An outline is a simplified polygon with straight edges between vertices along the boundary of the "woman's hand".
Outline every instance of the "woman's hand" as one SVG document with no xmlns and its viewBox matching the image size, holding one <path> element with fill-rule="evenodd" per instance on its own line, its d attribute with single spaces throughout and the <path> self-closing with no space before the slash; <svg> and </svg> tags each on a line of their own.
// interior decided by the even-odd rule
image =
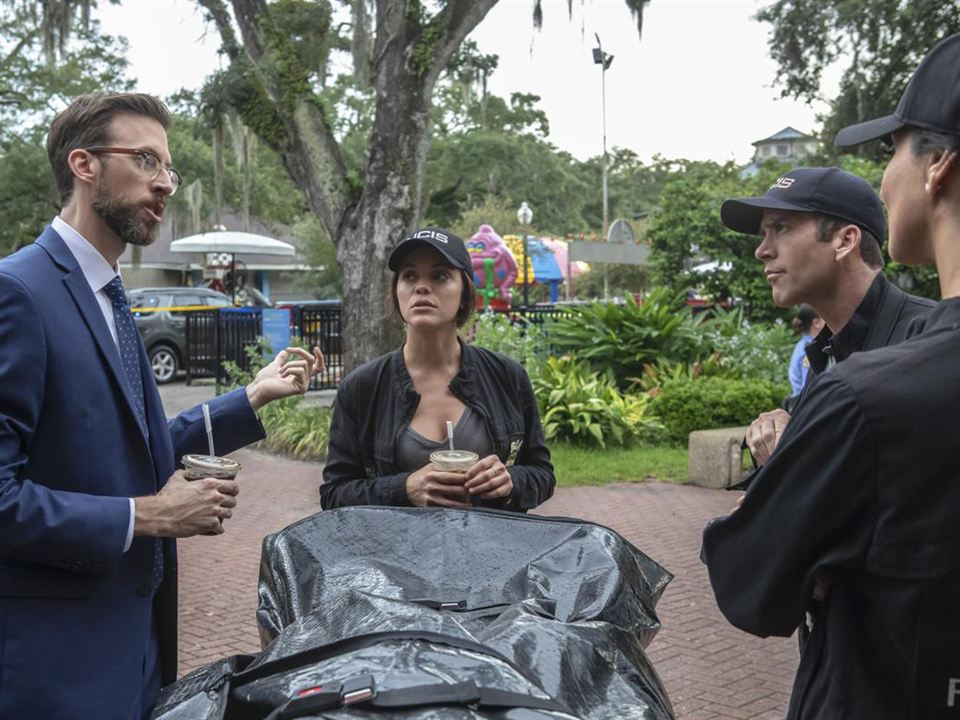
<svg viewBox="0 0 960 720">
<path fill-rule="evenodd" d="M 440 471 L 431 463 L 407 476 L 405 487 L 407 496 L 412 505 L 420 507 L 437 507 L 468 508 L 472 506 L 464 489 L 465 475 L 461 473 L 453 473 Z"/>
<path fill-rule="evenodd" d="M 514 488 L 511 476 L 497 455 L 492 454 L 480 460 L 466 472 L 464 487 L 470 496 L 476 496 L 482 499 L 494 499 L 508 497 Z"/>
</svg>

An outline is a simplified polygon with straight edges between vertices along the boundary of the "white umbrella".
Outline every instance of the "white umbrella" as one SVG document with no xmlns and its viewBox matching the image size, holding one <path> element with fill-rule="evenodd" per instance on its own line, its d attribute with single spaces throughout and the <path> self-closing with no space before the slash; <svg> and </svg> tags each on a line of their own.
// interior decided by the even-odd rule
<svg viewBox="0 0 960 720">
<path fill-rule="evenodd" d="M 293 245 L 267 236 L 236 231 L 211 231 L 176 240 L 171 243 L 170 248 L 174 252 L 183 252 L 247 254 L 282 255 L 289 256 L 295 255 L 296 250 Z"/>
<path fill-rule="evenodd" d="M 235 278 L 235 254 L 252 254 L 294 256 L 297 250 L 293 245 L 267 236 L 237 231 L 212 231 L 190 236 L 171 242 L 170 247 L 171 252 L 198 253 L 231 253 L 231 278 Z M 231 290 L 235 298 L 235 283 L 233 281 Z"/>
</svg>

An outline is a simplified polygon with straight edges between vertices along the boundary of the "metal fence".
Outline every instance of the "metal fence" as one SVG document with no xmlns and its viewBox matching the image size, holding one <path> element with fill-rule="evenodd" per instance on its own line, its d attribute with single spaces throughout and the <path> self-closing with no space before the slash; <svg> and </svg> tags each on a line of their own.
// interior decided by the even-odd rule
<svg viewBox="0 0 960 720">
<path fill-rule="evenodd" d="M 251 364 L 248 348 L 257 347 L 263 332 L 262 311 L 258 308 L 225 308 L 218 310 L 189 311 L 184 313 L 186 320 L 186 383 L 202 378 L 215 378 L 219 385 L 229 382 L 224 363 L 234 362 L 241 370 L 249 371 Z M 341 329 L 341 307 L 338 303 L 318 307 L 308 306 L 290 306 L 290 335 L 308 348 L 319 346 L 324 354 L 327 368 L 312 381 L 311 390 L 336 388 L 343 372 Z M 548 321 L 569 315 L 569 311 L 563 307 L 549 306 L 536 306 L 495 311 L 509 317 L 512 323 L 527 323 L 542 328 Z"/>
<path fill-rule="evenodd" d="M 263 332 L 262 310 L 258 308 L 225 308 L 220 310 L 186 311 L 186 357 L 185 361 L 186 381 L 188 385 L 195 379 L 214 378 L 219 385 L 229 381 L 225 363 L 232 362 L 244 371 L 249 371 L 251 366 L 250 348 L 258 348 Z M 311 384 L 310 390 L 335 388 L 342 373 L 342 352 L 340 336 L 340 309 L 338 305 L 321 308 L 290 307 L 290 336 L 310 348 L 318 345 L 325 355 L 326 369 L 315 377 Z"/>
</svg>

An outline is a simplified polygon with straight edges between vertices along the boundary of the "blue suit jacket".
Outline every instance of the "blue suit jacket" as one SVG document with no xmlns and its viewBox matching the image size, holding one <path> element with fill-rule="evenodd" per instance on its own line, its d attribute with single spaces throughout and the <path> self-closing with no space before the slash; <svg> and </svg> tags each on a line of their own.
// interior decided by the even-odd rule
<svg viewBox="0 0 960 720">
<path fill-rule="evenodd" d="M 48 227 L 37 242 L 0 261 L 0 717 L 128 719 L 139 695 L 152 613 L 156 608 L 163 683 L 175 680 L 177 573 L 174 541 L 164 539 L 165 578 L 155 596 L 152 592 L 153 539 L 135 537 L 129 551 L 123 552 L 129 517 L 129 498 L 153 494 L 165 483 L 184 453 L 206 452 L 206 439 L 200 407 L 167 422 L 143 346 L 139 347 L 148 429 L 146 436 L 138 424 L 117 349 L 94 296 L 73 255 L 58 234 Z M 263 437 L 263 430 L 242 389 L 211 401 L 216 447 L 224 453 Z"/>
</svg>

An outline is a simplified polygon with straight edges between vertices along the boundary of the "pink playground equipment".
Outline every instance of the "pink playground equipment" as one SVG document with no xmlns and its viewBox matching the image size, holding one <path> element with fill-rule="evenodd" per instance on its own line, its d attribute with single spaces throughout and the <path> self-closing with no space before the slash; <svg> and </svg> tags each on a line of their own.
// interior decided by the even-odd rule
<svg viewBox="0 0 960 720">
<path fill-rule="evenodd" d="M 501 238 L 491 226 L 485 224 L 480 226 L 477 233 L 465 244 L 471 256 L 474 281 L 477 289 L 478 309 L 490 307 L 497 309 L 505 309 L 511 306 L 512 289 L 518 273 L 517 262 Z"/>
</svg>

